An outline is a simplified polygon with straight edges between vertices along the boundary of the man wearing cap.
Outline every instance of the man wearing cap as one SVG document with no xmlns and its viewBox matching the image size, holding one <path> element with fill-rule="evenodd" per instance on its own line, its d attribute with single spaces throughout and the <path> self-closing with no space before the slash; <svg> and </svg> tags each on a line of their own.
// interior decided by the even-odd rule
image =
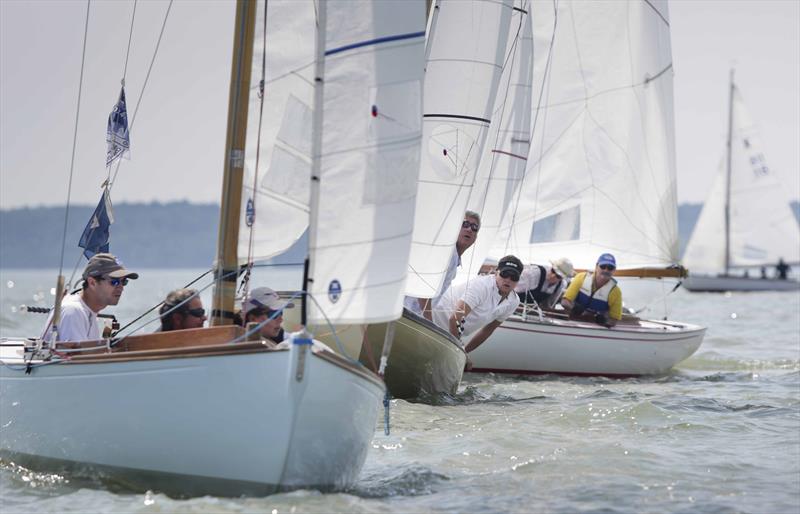
<svg viewBox="0 0 800 514">
<path fill-rule="evenodd" d="M 57 330 L 57 341 L 65 341 L 76 342 L 101 339 L 101 333 L 97 320 L 97 314 L 102 310 L 111 305 L 117 305 L 129 279 L 138 279 L 138 274 L 125 269 L 115 256 L 109 253 L 97 253 L 89 260 L 82 275 L 83 281 L 82 290 L 78 293 L 65 297 L 62 302 L 60 320 Z M 48 340 L 52 335 L 53 329 L 51 325 L 53 315 L 51 312 L 44 338 Z"/>
<path fill-rule="evenodd" d="M 481 222 L 479 213 L 471 211 L 466 211 L 462 223 L 461 228 L 444 277 L 443 282 L 436 295 L 432 298 L 418 298 L 409 296 L 405 297 L 404 303 L 404 307 L 418 315 L 423 316 L 432 322 L 432 308 L 435 308 L 441 300 L 444 293 L 450 286 L 457 273 L 457 268 L 461 266 L 461 256 L 465 253 L 467 249 L 473 245 L 477 237 Z"/>
<path fill-rule="evenodd" d="M 569 259 L 562 257 L 549 262 L 550 266 L 545 266 L 533 264 L 526 266 L 521 275 L 520 280 L 515 289 L 522 301 L 527 304 L 536 304 L 544 308 L 552 309 L 558 302 L 567 286 L 568 279 L 574 277 L 574 267 Z"/>
<path fill-rule="evenodd" d="M 490 275 L 484 275 L 453 286 L 445 292 L 433 315 L 436 324 L 447 330 L 457 338 L 466 337 L 471 339 L 464 349 L 469 353 L 478 347 L 492 334 L 494 330 L 514 312 L 520 303 L 514 288 L 519 280 L 523 267 L 522 261 L 511 255 L 500 259 L 496 272 Z"/>
<path fill-rule="evenodd" d="M 207 319 L 206 313 L 197 290 L 182 288 L 170 292 L 167 296 L 159 310 L 161 321 L 160 331 L 164 332 L 168 331 L 197 328 L 203 327 L 204 323 Z"/>
<path fill-rule="evenodd" d="M 576 275 L 565 293 L 561 303 L 569 311 L 571 316 L 579 316 L 586 312 L 594 315 L 594 321 L 611 329 L 622 317 L 622 295 L 616 281 L 612 277 L 616 267 L 615 257 L 609 253 L 604 253 L 598 259 L 594 272 L 583 272 Z"/>
<path fill-rule="evenodd" d="M 285 333 L 282 326 L 283 318 L 283 309 L 295 307 L 293 303 L 282 300 L 275 291 L 266 287 L 252 289 L 242 302 L 242 314 L 245 328 L 249 322 L 262 324 L 259 330 L 261 337 L 280 344 L 285 338 Z"/>
</svg>

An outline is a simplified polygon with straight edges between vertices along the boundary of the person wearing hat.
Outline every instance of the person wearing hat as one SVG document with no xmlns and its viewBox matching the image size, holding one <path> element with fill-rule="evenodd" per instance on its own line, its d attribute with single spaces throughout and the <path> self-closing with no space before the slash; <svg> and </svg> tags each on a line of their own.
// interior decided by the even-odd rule
<svg viewBox="0 0 800 514">
<path fill-rule="evenodd" d="M 594 314 L 594 320 L 599 324 L 611 328 L 622 318 L 622 295 L 616 281 L 612 278 L 616 267 L 615 257 L 609 253 L 604 253 L 598 259 L 594 272 L 584 272 L 577 274 L 567 289 L 561 302 L 564 307 L 569 311 L 571 316 L 579 316 L 585 313 Z"/>
<path fill-rule="evenodd" d="M 109 306 L 118 304 L 125 287 L 130 279 L 137 279 L 139 275 L 126 269 L 115 256 L 109 253 L 98 253 L 90 258 L 82 274 L 83 282 L 81 291 L 65 297 L 62 302 L 60 320 L 56 333 L 58 341 L 76 342 L 101 339 L 101 333 L 97 319 L 98 313 Z M 53 330 L 51 313 L 44 336 L 46 341 L 52 337 Z"/>
<path fill-rule="evenodd" d="M 550 261 L 550 266 L 545 266 L 533 264 L 526 266 L 522 273 L 520 280 L 515 290 L 525 304 L 536 304 L 541 307 L 551 309 L 558 303 L 568 284 L 568 280 L 574 276 L 574 269 L 570 260 L 564 257 Z"/>
<path fill-rule="evenodd" d="M 446 291 L 433 314 L 434 322 L 458 338 L 471 338 L 464 350 L 471 352 L 482 344 L 502 322 L 506 320 L 517 308 L 520 302 L 514 289 L 518 282 L 523 268 L 522 262 L 514 255 L 501 258 L 494 274 L 478 276 L 467 281 L 453 286 Z"/>
<path fill-rule="evenodd" d="M 267 287 L 261 287 L 251 290 L 242 302 L 242 314 L 244 326 L 247 327 L 248 322 L 261 324 L 259 332 L 262 338 L 278 343 L 283 342 L 286 337 L 285 332 L 282 326 L 283 320 L 282 310 L 295 307 L 293 303 L 282 300 L 275 291 Z"/>
<path fill-rule="evenodd" d="M 442 284 L 434 298 L 419 298 L 406 296 L 404 300 L 404 307 L 418 315 L 432 321 L 432 309 L 436 307 L 456 276 L 458 268 L 462 265 L 461 256 L 475 243 L 481 223 L 480 215 L 476 212 L 467 210 L 464 215 L 460 231 L 444 276 Z"/>
<path fill-rule="evenodd" d="M 161 318 L 161 326 L 159 331 L 163 332 L 175 330 L 198 328 L 203 327 L 204 323 L 207 319 L 206 312 L 203 306 L 202 301 L 197 290 L 183 288 L 172 291 L 168 294 L 159 310 L 159 314 Z"/>
</svg>

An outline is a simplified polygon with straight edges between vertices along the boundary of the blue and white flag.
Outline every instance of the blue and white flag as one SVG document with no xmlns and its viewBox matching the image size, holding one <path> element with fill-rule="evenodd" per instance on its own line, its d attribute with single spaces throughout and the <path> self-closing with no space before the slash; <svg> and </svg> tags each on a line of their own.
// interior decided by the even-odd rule
<svg viewBox="0 0 800 514">
<path fill-rule="evenodd" d="M 101 198 L 91 218 L 85 228 L 78 244 L 79 247 L 84 248 L 84 255 L 88 260 L 97 253 L 104 253 L 109 252 L 110 225 L 114 222 L 111 202 L 108 189 L 105 189 Z"/>
<path fill-rule="evenodd" d="M 114 161 L 122 157 L 129 158 L 129 152 L 130 144 L 126 103 L 124 88 L 123 86 L 118 100 L 109 116 L 106 136 L 107 144 L 107 148 L 106 167 L 110 166 Z"/>
</svg>

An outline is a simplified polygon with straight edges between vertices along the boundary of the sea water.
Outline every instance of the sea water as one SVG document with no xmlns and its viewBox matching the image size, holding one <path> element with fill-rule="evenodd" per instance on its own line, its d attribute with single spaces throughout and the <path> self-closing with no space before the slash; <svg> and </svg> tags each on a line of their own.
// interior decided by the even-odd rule
<svg viewBox="0 0 800 514">
<path fill-rule="evenodd" d="M 531 377 L 467 374 L 456 396 L 431 405 L 394 400 L 391 406 L 391 435 L 384 435 L 382 420 L 378 420 L 369 455 L 357 484 L 350 490 L 334 493 L 305 490 L 259 498 L 172 498 L 156 492 L 134 493 L 106 478 L 37 473 L 6 461 L 0 462 L 0 512 L 257 512 L 280 513 L 325 512 L 420 512 L 791 513 L 800 513 L 800 293 L 691 294 L 680 289 L 667 297 L 670 319 L 705 325 L 709 330 L 698 352 L 665 376 L 631 379 L 573 378 L 550 375 Z M 44 315 L 20 314 L 20 305 L 51 305 L 56 272 L 0 270 L 0 336 L 35 335 L 44 323 Z M 138 270 L 142 277 L 128 285 L 119 306 L 110 309 L 123 325 L 158 303 L 172 287 L 181 287 L 200 275 L 203 270 Z M 299 285 L 299 273 L 270 269 L 253 278 L 253 284 L 289 290 Z M 204 305 L 208 306 L 211 288 L 203 290 Z M 149 323 L 139 333 L 155 330 L 157 324 Z M 196 286 L 203 287 L 211 280 L 206 275 Z M 156 318 L 151 313 L 136 324 Z"/>
</svg>

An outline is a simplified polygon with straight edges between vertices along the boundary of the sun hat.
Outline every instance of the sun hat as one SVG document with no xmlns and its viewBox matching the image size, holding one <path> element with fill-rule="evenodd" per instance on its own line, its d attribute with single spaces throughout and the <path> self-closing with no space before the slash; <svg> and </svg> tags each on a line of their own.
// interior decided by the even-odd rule
<svg viewBox="0 0 800 514">
<path fill-rule="evenodd" d="M 136 273 L 125 269 L 121 262 L 113 255 L 109 253 L 98 253 L 90 258 L 83 272 L 83 279 L 90 277 L 96 277 L 125 278 L 136 279 L 140 276 Z"/>
<path fill-rule="evenodd" d="M 250 310 L 257 309 L 267 309 L 271 311 L 275 311 L 294 307 L 294 304 L 281 299 L 279 295 L 273 290 L 267 287 L 262 287 L 251 290 L 242 303 L 242 315 L 245 316 Z"/>
<path fill-rule="evenodd" d="M 564 257 L 561 257 L 550 261 L 552 268 L 560 275 L 565 278 L 569 278 L 573 277 L 575 273 L 573 264 L 569 259 Z"/>
</svg>

